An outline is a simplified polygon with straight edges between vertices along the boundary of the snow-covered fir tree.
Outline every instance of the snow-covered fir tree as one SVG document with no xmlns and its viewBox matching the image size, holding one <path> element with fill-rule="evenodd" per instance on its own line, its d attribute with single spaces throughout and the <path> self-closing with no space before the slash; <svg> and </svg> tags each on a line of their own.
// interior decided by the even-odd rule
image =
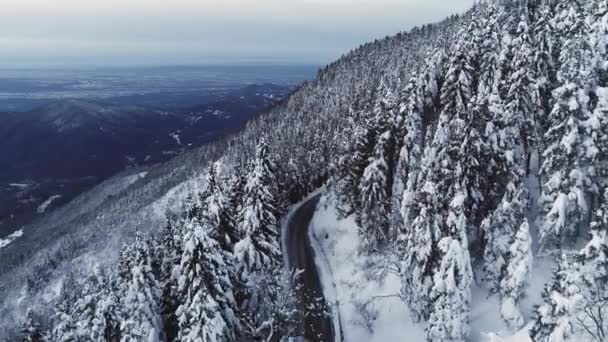
<svg viewBox="0 0 608 342">
<path fill-rule="evenodd" d="M 228 231 L 235 235 L 234 236 L 230 236 L 232 244 L 232 249 L 234 248 L 234 244 L 242 238 L 241 233 L 238 226 L 241 212 L 241 199 L 244 198 L 244 189 L 246 182 L 244 173 L 239 170 L 235 170 L 233 175 L 229 178 L 226 193 L 226 200 L 225 204 L 226 216 L 229 220 L 229 224 L 230 230 Z"/>
<path fill-rule="evenodd" d="M 266 142 L 262 139 L 257 147 L 255 165 L 248 177 L 245 187 L 240 224 L 239 229 L 244 237 L 234 246 L 234 254 L 239 266 L 245 274 L 265 269 L 271 269 L 275 267 L 280 259 L 281 253 L 278 239 L 277 222 L 274 204 L 275 200 L 275 179 L 271 166 Z"/>
<path fill-rule="evenodd" d="M 80 295 L 80 288 L 77 284 L 75 277 L 72 273 L 68 273 L 65 277 L 62 283 L 59 295 L 54 305 L 54 311 L 51 318 L 52 327 L 50 330 L 50 340 L 59 342 L 78 341 L 77 319 L 74 316 L 74 310 L 75 304 Z"/>
<path fill-rule="evenodd" d="M 160 341 L 162 332 L 162 322 L 159 311 L 161 290 L 157 279 L 152 269 L 153 262 L 149 244 L 139 232 L 133 244 L 126 249 L 122 256 L 120 275 L 121 306 L 122 310 L 120 327 L 121 335 L 121 341 L 127 342 L 144 340 L 149 342 Z"/>
<path fill-rule="evenodd" d="M 102 273 L 97 267 L 94 272 L 84 283 L 78 299 L 76 303 L 72 314 L 76 321 L 78 339 L 85 341 L 118 341 L 120 337 L 120 323 L 122 318 L 117 296 L 108 275 Z"/>
<path fill-rule="evenodd" d="M 166 340 L 172 341 L 177 337 L 178 325 L 176 314 L 177 309 L 179 305 L 178 300 L 178 268 L 181 261 L 183 237 L 181 228 L 184 224 L 184 221 L 179 221 L 175 218 L 169 217 L 166 223 L 165 228 L 161 234 L 159 245 L 158 257 L 161 259 L 160 264 L 160 272 L 159 281 L 161 289 L 160 309 L 160 313 L 162 317 L 163 331 Z"/>
<path fill-rule="evenodd" d="M 552 91 L 555 87 L 557 74 L 556 65 L 555 52 L 559 46 L 555 41 L 554 32 L 553 12 L 548 4 L 541 4 L 534 12 L 535 23 L 533 27 L 531 27 L 532 39 L 534 45 L 533 54 L 533 63 L 534 77 L 538 91 L 539 101 L 541 105 L 538 109 L 535 117 L 536 123 L 536 135 L 540 137 L 547 128 L 547 119 L 548 111 L 553 106 Z"/>
<path fill-rule="evenodd" d="M 515 239 L 510 246 L 508 259 L 505 275 L 500 284 L 501 297 L 501 315 L 508 325 L 515 330 L 520 329 L 525 323 L 523 316 L 518 306 L 519 302 L 525 294 L 527 284 L 532 268 L 533 257 L 532 252 L 532 243 L 528 221 L 524 220 L 517 232 Z"/>
<path fill-rule="evenodd" d="M 28 309 L 22 322 L 21 321 L 20 340 L 23 342 L 46 342 L 47 338 L 44 331 L 34 315 L 33 311 Z"/>
<path fill-rule="evenodd" d="M 589 91 L 591 55 L 588 41 L 582 38 L 588 31 L 583 11 L 575 2 L 565 8 L 560 18 L 564 21 L 560 24 L 559 33 L 563 40 L 559 57 L 560 67 L 558 73 L 559 86 L 553 94 L 555 104 L 548 118 L 549 128 L 544 137 L 546 147 L 543 153 L 542 173 L 546 179 L 541 200 L 546 217 L 541 228 L 541 236 L 544 247 L 548 244 L 560 246 L 565 237 L 575 235 L 583 222 L 583 218 L 589 207 L 588 194 L 597 190 L 592 182 L 594 170 L 583 157 L 591 146 L 586 143 L 591 132 L 584 124 L 589 116 Z"/>
<path fill-rule="evenodd" d="M 373 125 L 371 118 L 364 117 L 358 119 L 364 122 L 357 124 L 354 123 L 352 144 L 347 147 L 348 154 L 344 156 L 340 162 L 339 171 L 340 176 L 338 193 L 341 201 L 341 210 L 346 214 L 351 214 L 358 211 L 361 205 L 361 201 L 359 190 L 360 180 L 368 164 L 369 160 L 373 153 L 374 143 L 378 134 Z"/>
<path fill-rule="evenodd" d="M 380 136 L 374 152 L 374 156 L 370 159 L 371 163 L 366 168 L 362 177 L 359 191 L 362 197 L 361 201 L 362 205 L 359 221 L 361 226 L 360 236 L 362 237 L 364 248 L 369 251 L 374 251 L 386 244 L 389 239 L 388 223 L 390 206 L 390 197 L 388 191 L 388 180 L 389 176 L 388 171 L 389 167 L 387 162 L 386 145 L 390 143 L 391 137 L 390 132 L 386 132 Z"/>
<path fill-rule="evenodd" d="M 177 340 L 182 341 L 222 341 L 234 339 L 235 333 L 236 318 L 232 308 L 235 307 L 232 289 L 223 252 L 218 242 L 210 237 L 210 227 L 203 227 L 200 221 L 195 219 L 187 222 L 184 228 L 185 232 L 183 239 L 183 251 L 178 271 L 178 288 L 177 300 L 179 304 L 176 313 L 178 325 L 178 331 Z"/>
<path fill-rule="evenodd" d="M 464 341 L 469 333 L 469 307 L 471 298 L 470 287 L 472 280 L 471 268 L 467 249 L 466 240 L 462 242 L 452 237 L 445 237 L 439 243 L 439 249 L 442 254 L 440 265 L 433 276 L 434 285 L 431 294 L 433 298 L 432 312 L 429 318 L 426 332 L 428 341 Z"/>
<path fill-rule="evenodd" d="M 595 341 L 602 341 L 608 338 L 608 298 L 608 202 L 606 201 L 608 194 L 607 188 L 602 195 L 600 208 L 595 211 L 593 220 L 591 224 L 591 239 L 579 254 L 577 261 L 580 265 L 581 273 L 583 302 L 581 305 L 586 308 L 579 314 L 578 321 L 590 338 Z"/>
<path fill-rule="evenodd" d="M 564 341 L 574 341 L 574 324 L 576 320 L 576 312 L 580 304 L 581 298 L 580 288 L 577 284 L 580 274 L 568 259 L 567 255 L 562 255 L 561 259 L 558 264 L 558 268 L 554 273 L 552 281 L 546 286 L 543 292 L 544 304 L 537 308 L 535 323 L 530 331 L 530 335 L 533 341 L 543 342 Z"/>
<path fill-rule="evenodd" d="M 500 44 L 501 34 L 498 19 L 498 10 L 494 3 L 490 3 L 485 10 L 485 14 L 481 17 L 480 32 L 480 54 L 479 77 L 477 93 L 482 100 L 491 94 L 498 71 L 497 68 L 500 55 Z"/>
<path fill-rule="evenodd" d="M 207 179 L 207 190 L 201 195 L 203 204 L 203 216 L 204 224 L 208 226 L 211 230 L 212 237 L 219 242 L 224 251 L 228 252 L 232 251 L 234 245 L 237 241 L 238 235 L 234 220 L 230 215 L 234 213 L 229 206 L 235 204 L 229 202 L 224 190 L 221 185 L 221 180 L 218 175 L 219 163 L 214 163 L 208 168 Z"/>
</svg>

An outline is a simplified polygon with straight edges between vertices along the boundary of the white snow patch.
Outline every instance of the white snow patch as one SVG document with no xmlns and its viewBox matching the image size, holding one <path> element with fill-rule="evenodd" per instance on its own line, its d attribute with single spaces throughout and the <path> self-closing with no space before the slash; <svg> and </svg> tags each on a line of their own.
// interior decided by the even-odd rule
<svg viewBox="0 0 608 342">
<path fill-rule="evenodd" d="M 340 322 L 336 322 L 336 327 L 342 327 L 343 341 L 354 342 L 373 342 L 398 341 L 406 337 L 411 341 L 426 341 L 424 328 L 426 323 L 416 323 L 411 319 L 408 307 L 399 297 L 401 281 L 398 275 L 392 272 L 382 272 L 382 264 L 389 258 L 385 256 L 365 256 L 358 253 L 359 244 L 358 227 L 353 217 L 339 220 L 336 208 L 336 200 L 330 195 L 325 195 L 321 198 L 311 223 L 311 240 L 317 256 L 317 265 L 324 288 L 324 296 L 333 307 L 339 310 Z M 500 317 L 500 296 L 490 294 L 486 288 L 473 284 L 471 310 L 471 327 L 470 342 L 531 342 L 526 329 L 516 332 L 509 329 Z M 518 305 L 527 323 L 533 322 L 535 306 L 542 303 L 542 292 L 555 267 L 555 262 L 552 256 L 536 256 L 526 292 Z"/>
<path fill-rule="evenodd" d="M 45 212 L 47 208 L 51 205 L 53 201 L 62 197 L 61 195 L 55 195 L 50 197 L 41 204 L 39 205 L 37 209 L 37 213 L 41 214 Z"/>
<path fill-rule="evenodd" d="M 532 342 L 528 332 L 532 325 L 530 324 L 517 333 L 511 336 L 507 337 L 502 337 L 494 333 L 482 334 L 482 342 Z"/>
<path fill-rule="evenodd" d="M 341 326 L 344 341 L 355 342 L 381 342 L 402 340 L 406 335 L 410 341 L 425 341 L 425 335 L 423 326 L 412 321 L 407 307 L 399 297 L 401 282 L 398 275 L 388 272 L 375 272 L 380 269 L 381 259 L 358 254 L 359 241 L 357 225 L 353 217 L 340 220 L 336 211 L 336 202 L 332 197 L 325 195 L 321 199 L 311 223 L 311 236 L 316 243 L 314 247 L 317 252 L 317 265 L 320 271 L 326 299 L 337 307 L 340 313 L 339 330 Z M 374 279 L 369 278 L 373 273 Z"/>
<path fill-rule="evenodd" d="M 175 133 L 170 133 L 172 134 L 169 134 L 176 142 L 179 146 L 180 145 L 182 144 L 179 134 Z"/>
<path fill-rule="evenodd" d="M 8 185 L 11 187 L 21 188 L 25 188 L 29 186 L 29 184 L 21 183 L 9 183 Z"/>
<path fill-rule="evenodd" d="M 2 239 L 0 239 L 0 248 L 3 248 L 7 246 L 18 238 L 22 236 L 23 234 L 23 229 L 20 229 L 7 236 L 6 238 Z"/>
</svg>

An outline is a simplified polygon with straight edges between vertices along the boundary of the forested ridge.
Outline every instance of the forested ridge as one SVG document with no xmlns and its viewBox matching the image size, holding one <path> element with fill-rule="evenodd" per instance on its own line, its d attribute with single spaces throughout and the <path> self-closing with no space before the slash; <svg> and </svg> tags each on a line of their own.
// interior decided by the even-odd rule
<svg viewBox="0 0 608 342">
<path fill-rule="evenodd" d="M 280 239 L 280 221 L 290 206 L 324 184 L 338 199 L 341 216 L 355 216 L 362 243 L 360 253 L 384 258 L 399 272 L 402 282 L 401 297 L 415 319 L 424 325 L 428 341 L 462 341 L 470 338 L 472 284 L 486 287 L 500 299 L 500 316 L 514 333 L 531 321 L 529 334 L 532 341 L 605 341 L 608 335 L 608 238 L 608 4 L 605 0 L 529 1 L 478 2 L 467 13 L 361 46 L 321 70 L 316 81 L 306 84 L 278 106 L 252 121 L 243 132 L 199 151 L 207 167 L 203 192 L 190 194 L 179 212 L 169 213 L 164 231 L 138 232 L 122 247 L 117 267 L 102 265 L 93 272 L 77 270 L 63 277 L 61 293 L 46 307 L 31 306 L 17 335 L 32 341 L 191 341 L 278 340 L 294 334 L 298 325 L 291 284 L 299 272 L 285 269 Z M 543 301 L 530 316 L 518 306 L 525 295 L 535 258 L 550 254 L 559 260 L 543 294 Z"/>
</svg>

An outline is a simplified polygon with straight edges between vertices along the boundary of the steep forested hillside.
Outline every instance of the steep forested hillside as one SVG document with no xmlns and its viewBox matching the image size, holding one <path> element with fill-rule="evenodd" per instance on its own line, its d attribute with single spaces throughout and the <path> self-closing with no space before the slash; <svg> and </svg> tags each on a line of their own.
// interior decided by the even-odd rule
<svg viewBox="0 0 608 342">
<path fill-rule="evenodd" d="M 275 341 L 298 332 L 298 313 L 294 312 L 291 283 L 299 274 L 285 269 L 278 224 L 289 206 L 324 184 L 342 218 L 350 219 L 359 239 L 358 256 L 368 260 L 365 281 L 378 281 L 383 271 L 397 273 L 402 284 L 399 299 L 429 341 L 478 341 L 480 331 L 472 331 L 473 289 L 481 288 L 500 304 L 494 309 L 504 322 L 504 334 L 520 332 L 517 341 L 605 341 L 607 328 L 608 257 L 606 191 L 608 127 L 608 3 L 602 0 L 480 2 L 463 15 L 370 43 L 350 52 L 320 72 L 317 81 L 304 85 L 283 103 L 251 122 L 243 132 L 184 157 L 185 168 L 174 162 L 151 181 L 139 183 L 142 192 L 159 196 L 180 182 L 192 187 L 181 206 L 161 206 L 170 212 L 165 220 L 132 220 L 157 202 L 150 195 L 135 197 L 125 192 L 116 198 L 128 218 L 104 208 L 92 211 L 101 221 L 85 225 L 102 229 L 104 235 L 93 242 L 79 235 L 80 225 L 73 222 L 61 238 L 80 243 L 66 252 L 58 239 L 27 260 L 5 272 L 0 280 L 11 278 L 10 286 L 2 287 L 6 313 L 26 313 L 21 335 L 38 341 L 43 334 L 52 340 L 205 341 L 246 339 Z M 537 263 L 544 267 L 556 267 L 533 311 L 522 305 Z M 4 323 L 5 334 L 19 334 L 18 328 Z M 33 269 L 44 269 L 48 276 L 41 282 Z M 82 268 L 71 260 L 93 260 Z"/>
</svg>

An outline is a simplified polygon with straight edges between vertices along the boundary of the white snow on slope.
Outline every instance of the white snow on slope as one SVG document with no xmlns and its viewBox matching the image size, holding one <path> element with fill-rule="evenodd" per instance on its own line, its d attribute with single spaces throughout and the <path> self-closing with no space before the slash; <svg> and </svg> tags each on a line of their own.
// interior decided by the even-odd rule
<svg viewBox="0 0 608 342">
<path fill-rule="evenodd" d="M 2 239 L 0 239 L 0 248 L 3 248 L 7 246 L 15 240 L 23 235 L 23 229 L 20 229 L 7 236 L 6 238 Z"/>
<path fill-rule="evenodd" d="M 394 273 L 374 274 L 374 280 L 369 277 L 377 268 L 379 260 L 359 255 L 357 251 L 360 242 L 357 232 L 357 225 L 352 217 L 342 220 L 338 219 L 334 200 L 325 195 L 321 200 L 311 223 L 312 237 L 318 241 L 322 253 L 318 253 L 317 264 L 321 271 L 321 276 L 324 287 L 324 294 L 329 301 L 336 304 L 339 308 L 344 341 L 353 342 L 374 342 L 399 341 L 406 337 L 412 342 L 425 341 L 424 327 L 413 322 L 405 305 L 398 296 L 400 288 L 400 278 Z M 333 283 L 331 279 L 335 280 L 335 289 Z M 323 256 L 328 259 L 323 261 Z"/>
<path fill-rule="evenodd" d="M 10 183 L 8 184 L 10 187 L 21 188 L 25 188 L 29 186 L 29 184 L 21 183 Z"/>
<path fill-rule="evenodd" d="M 387 257 L 372 257 L 361 255 L 357 251 L 359 246 L 358 227 L 353 217 L 339 219 L 336 210 L 336 201 L 330 195 L 324 195 L 319 203 L 311 224 L 312 239 L 317 255 L 317 266 L 319 267 L 325 295 L 329 302 L 339 307 L 344 341 L 351 342 L 370 342 L 399 341 L 406 337 L 409 342 L 426 342 L 424 329 L 425 323 L 415 323 L 411 318 L 407 306 L 399 297 L 401 282 L 397 274 L 390 272 L 382 272 L 382 263 Z M 471 331 L 469 342 L 531 342 L 526 331 L 530 325 L 518 332 L 510 331 L 501 319 L 499 309 L 500 301 L 498 296 L 489 294 L 488 290 L 482 286 L 472 284 Z M 534 306 L 542 303 L 541 294 L 546 283 L 551 277 L 555 264 L 552 256 L 536 256 L 534 266 L 525 297 L 521 300 L 520 307 L 527 322 L 531 323 L 534 318 Z"/>
<path fill-rule="evenodd" d="M 41 214 L 45 212 L 47 208 L 51 205 L 53 201 L 57 199 L 63 197 L 60 195 L 55 195 L 50 197 L 41 204 L 39 205 L 37 209 L 37 213 Z"/>
<path fill-rule="evenodd" d="M 172 134 L 169 134 L 176 142 L 179 146 L 180 145 L 182 144 L 179 134 L 175 133 L 170 133 Z"/>
</svg>

